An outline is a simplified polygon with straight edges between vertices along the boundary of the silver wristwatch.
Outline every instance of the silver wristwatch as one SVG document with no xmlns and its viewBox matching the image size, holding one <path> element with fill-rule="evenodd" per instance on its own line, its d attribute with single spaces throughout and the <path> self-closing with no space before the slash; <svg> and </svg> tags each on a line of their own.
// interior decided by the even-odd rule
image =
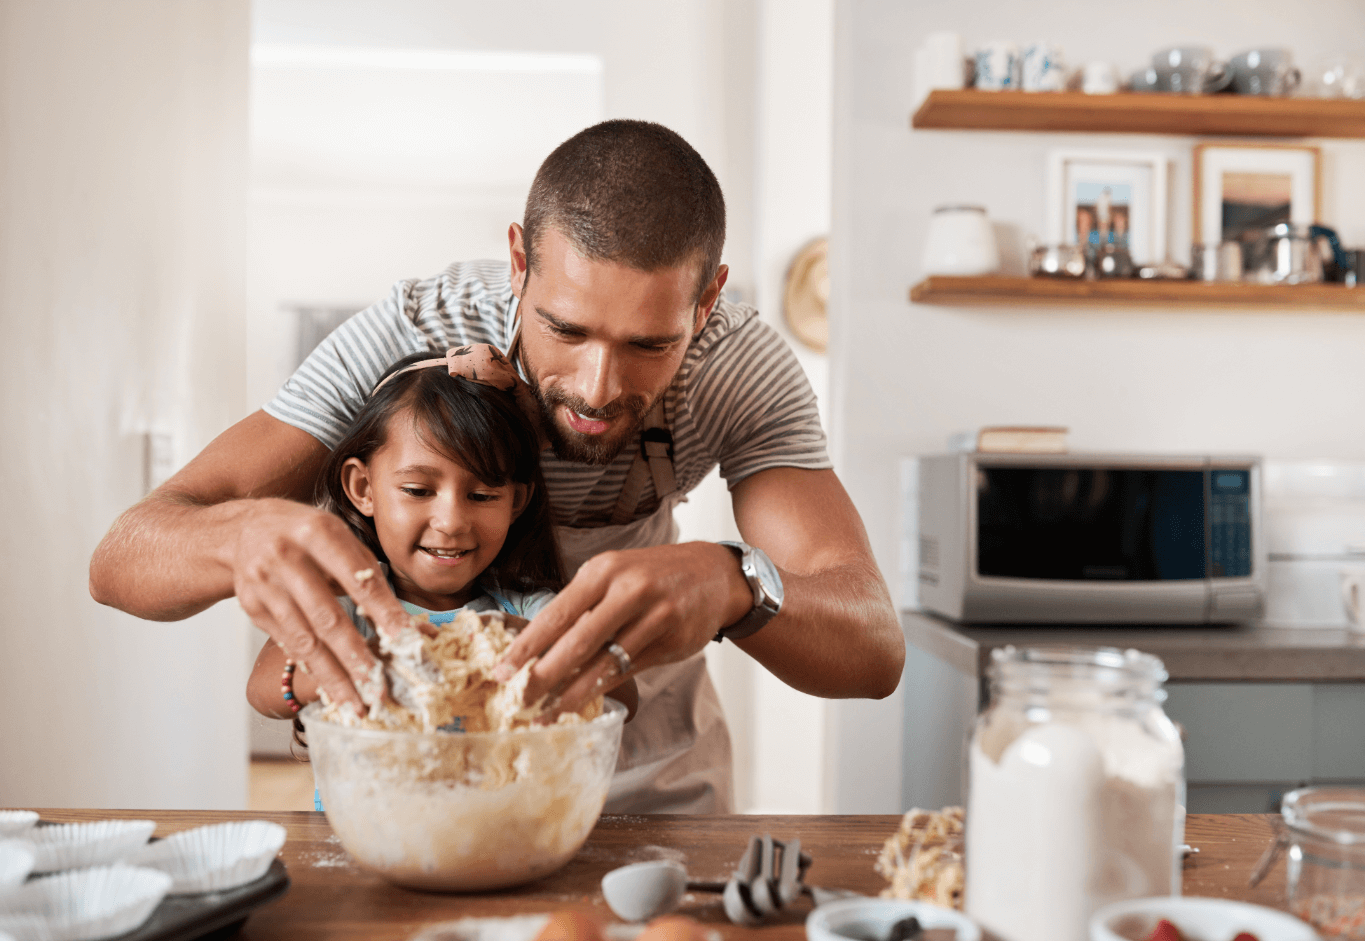
<svg viewBox="0 0 1365 941">
<path fill-rule="evenodd" d="M 783 599 L 783 586 L 777 569 L 769 558 L 762 550 L 742 542 L 723 541 L 718 544 L 728 547 L 736 553 L 744 575 L 753 592 L 754 606 L 748 614 L 735 623 L 720 630 L 713 639 L 718 642 L 728 638 L 733 641 L 749 637 L 764 626 L 779 613 Z"/>
</svg>

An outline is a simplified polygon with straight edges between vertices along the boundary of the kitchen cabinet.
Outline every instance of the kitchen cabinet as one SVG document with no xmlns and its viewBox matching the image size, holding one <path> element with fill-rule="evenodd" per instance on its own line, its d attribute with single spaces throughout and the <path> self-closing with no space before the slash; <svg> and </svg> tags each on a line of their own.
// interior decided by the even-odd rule
<svg viewBox="0 0 1365 941">
<path fill-rule="evenodd" d="M 1135 648 L 1161 657 L 1170 676 L 1165 712 L 1185 730 L 1188 809 L 1192 812 L 1274 812 L 1282 792 L 1307 783 L 1340 782 L 1365 785 L 1365 637 L 1342 629 L 1277 628 L 1267 624 L 1130 627 L 961 625 L 920 611 L 904 611 L 901 615 L 908 646 L 903 679 L 903 805 L 936 806 L 963 801 L 966 795 L 966 743 L 976 716 L 989 694 L 985 679 L 992 649 L 1050 644 Z"/>
<path fill-rule="evenodd" d="M 1290 98 L 1227 95 L 1113 94 L 993 92 L 969 90 L 933 90 L 911 117 L 914 129 L 1157 134 L 1204 136 L 1365 138 L 1365 101 L 1349 99 Z M 1337 284 L 1287 285 L 1138 280 L 1084 281 L 1044 278 L 956 277 L 930 276 L 910 290 L 910 301 L 923 304 L 987 306 L 1037 303 L 1052 306 L 1228 306 L 1244 310 L 1267 309 L 1365 310 L 1365 292 Z"/>
</svg>

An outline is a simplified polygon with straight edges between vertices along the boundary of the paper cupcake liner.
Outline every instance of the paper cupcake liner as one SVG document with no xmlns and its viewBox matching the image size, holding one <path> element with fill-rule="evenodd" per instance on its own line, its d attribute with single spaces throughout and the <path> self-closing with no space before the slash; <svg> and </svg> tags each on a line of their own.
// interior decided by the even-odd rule
<svg viewBox="0 0 1365 941">
<path fill-rule="evenodd" d="M 0 889 L 5 889 L 22 884 L 33 869 L 35 852 L 32 844 L 21 840 L 0 840 Z"/>
<path fill-rule="evenodd" d="M 126 858 L 128 864 L 155 868 L 168 874 L 175 880 L 169 894 L 175 895 L 222 891 L 254 881 L 264 875 L 286 839 L 285 827 L 266 821 L 234 821 L 186 830 L 140 848 Z"/>
<path fill-rule="evenodd" d="M 171 877 L 161 871 L 121 865 L 71 871 L 35 880 L 19 888 L 0 893 L 0 933 L 9 933 L 18 941 L 97 941 L 126 933 L 142 925 L 165 896 L 172 882 Z"/>
<path fill-rule="evenodd" d="M 157 825 L 151 820 L 104 820 L 89 822 L 37 827 L 27 832 L 26 839 L 34 845 L 35 852 L 34 873 L 40 873 L 102 865 L 116 862 L 147 842 Z"/>
<path fill-rule="evenodd" d="M 0 839 L 10 838 L 20 836 L 30 829 L 37 823 L 39 816 L 36 812 L 28 810 L 0 810 Z"/>
</svg>

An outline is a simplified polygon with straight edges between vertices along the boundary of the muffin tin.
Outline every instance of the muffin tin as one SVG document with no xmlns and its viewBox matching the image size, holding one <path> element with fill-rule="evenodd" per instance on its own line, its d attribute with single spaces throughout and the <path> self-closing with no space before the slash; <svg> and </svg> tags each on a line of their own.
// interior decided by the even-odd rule
<svg viewBox="0 0 1365 941">
<path fill-rule="evenodd" d="M 39 821 L 19 839 L 0 839 L 0 941 L 89 941 L 117 937 L 119 941 L 187 941 L 244 921 L 251 911 L 283 895 L 290 885 L 287 870 L 276 856 L 285 839 L 284 827 L 265 821 L 235 821 L 195 828 L 148 842 L 155 822 L 108 820 L 77 824 L 52 824 Z M 30 865 L 34 872 L 23 885 L 23 874 L 5 882 L 7 853 L 15 873 Z M 65 869 L 54 875 L 37 875 L 45 868 Z M 98 863 L 112 856 L 118 861 L 109 866 Z M 74 860 L 69 866 L 53 865 Z"/>
</svg>

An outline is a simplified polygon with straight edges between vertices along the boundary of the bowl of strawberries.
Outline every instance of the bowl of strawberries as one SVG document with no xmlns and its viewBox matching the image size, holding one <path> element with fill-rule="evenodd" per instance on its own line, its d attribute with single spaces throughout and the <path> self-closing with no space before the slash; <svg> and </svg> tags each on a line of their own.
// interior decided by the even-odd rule
<svg viewBox="0 0 1365 941">
<path fill-rule="evenodd" d="M 1126 900 L 1110 904 L 1098 910 L 1091 918 L 1089 929 L 1090 941 L 1321 941 L 1309 924 L 1283 911 L 1240 901 L 1205 897 L 1167 896 Z"/>
</svg>

